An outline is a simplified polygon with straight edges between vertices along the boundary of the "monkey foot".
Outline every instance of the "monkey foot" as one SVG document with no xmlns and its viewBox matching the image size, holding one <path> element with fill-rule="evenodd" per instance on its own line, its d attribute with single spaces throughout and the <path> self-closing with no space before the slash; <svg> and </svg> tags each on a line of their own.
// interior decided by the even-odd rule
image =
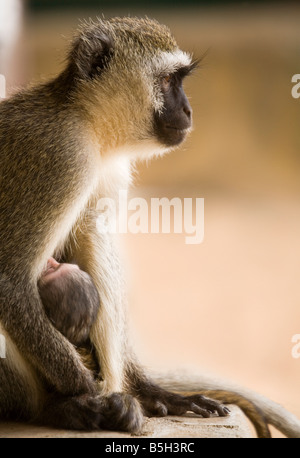
<svg viewBox="0 0 300 458">
<path fill-rule="evenodd" d="M 206 418 L 211 416 L 216 413 L 220 416 L 226 416 L 229 414 L 230 410 L 219 402 L 206 397 L 202 395 L 183 396 L 160 389 L 158 389 L 156 393 L 150 393 L 146 395 L 143 394 L 138 396 L 140 402 L 144 409 L 145 415 L 150 416 L 182 415 L 188 412 L 192 412 Z"/>
</svg>

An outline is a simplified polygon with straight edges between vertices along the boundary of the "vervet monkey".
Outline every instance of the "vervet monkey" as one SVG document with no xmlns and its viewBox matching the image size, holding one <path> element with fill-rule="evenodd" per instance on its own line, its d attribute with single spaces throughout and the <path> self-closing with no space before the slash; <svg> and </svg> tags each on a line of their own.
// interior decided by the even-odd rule
<svg viewBox="0 0 300 458">
<path fill-rule="evenodd" d="M 113 235 L 97 231 L 97 200 L 102 197 L 114 197 L 120 189 L 125 189 L 130 185 L 132 165 L 135 161 L 164 153 L 181 143 L 192 128 L 192 112 L 182 87 L 183 78 L 193 70 L 195 64 L 187 53 L 181 51 L 167 28 L 150 19 L 116 18 L 108 20 L 99 20 L 83 25 L 74 40 L 63 72 L 49 82 L 21 92 L 0 104 L 0 150 L 1 158 L 0 181 L 0 305 L 1 333 L 7 337 L 7 358 L 0 360 L 0 418 L 23 418 L 58 427 L 89 430 L 103 428 L 136 432 L 142 428 L 144 415 L 182 414 L 191 411 L 206 417 L 215 412 L 222 416 L 228 414 L 228 409 L 218 402 L 199 395 L 183 396 L 163 389 L 148 377 L 136 359 L 126 337 L 123 282 L 118 257 L 115 253 Z M 91 276 L 102 301 L 90 337 L 100 368 L 99 381 L 83 364 L 73 345 L 52 325 L 45 312 L 36 285 L 50 256 L 69 263 L 75 263 Z M 289 435 L 300 434 L 300 424 L 286 412 L 282 420 Z M 268 422 L 273 420 L 263 406 L 263 412 Z"/>
</svg>

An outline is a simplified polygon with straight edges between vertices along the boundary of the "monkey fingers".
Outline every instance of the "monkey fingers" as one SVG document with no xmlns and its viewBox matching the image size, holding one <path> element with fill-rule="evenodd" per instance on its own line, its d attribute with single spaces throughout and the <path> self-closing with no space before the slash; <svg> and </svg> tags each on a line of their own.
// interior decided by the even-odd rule
<svg viewBox="0 0 300 458">
<path fill-rule="evenodd" d="M 205 407 L 206 410 L 212 413 L 216 413 L 220 416 L 226 416 L 231 412 L 228 408 L 217 401 L 207 397 L 199 394 L 199 395 L 195 394 L 197 395 L 185 396 L 184 399 L 196 406 L 200 406 Z M 196 410 L 192 410 L 193 412 L 197 413 Z"/>
<path fill-rule="evenodd" d="M 155 394 L 139 396 L 139 399 L 144 409 L 145 414 L 149 416 L 183 415 L 188 412 L 193 412 L 206 418 L 216 413 L 220 416 L 226 416 L 230 413 L 229 409 L 217 401 L 211 399 L 201 395 L 185 396 L 162 390 L 157 390 Z"/>
</svg>

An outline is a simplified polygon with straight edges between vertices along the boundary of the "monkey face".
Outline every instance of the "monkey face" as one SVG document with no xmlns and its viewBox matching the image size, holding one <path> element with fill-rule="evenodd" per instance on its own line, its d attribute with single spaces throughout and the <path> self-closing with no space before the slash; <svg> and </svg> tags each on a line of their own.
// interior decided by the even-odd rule
<svg viewBox="0 0 300 458">
<path fill-rule="evenodd" d="M 161 154 L 178 145 L 184 140 L 192 125 L 192 110 L 182 87 L 183 78 L 188 75 L 196 65 L 188 54 L 181 51 L 178 47 L 168 28 L 148 19 L 127 18 L 123 19 L 116 18 L 108 21 L 101 20 L 86 26 L 75 42 L 70 55 L 77 73 L 77 79 L 83 86 L 85 94 L 85 104 L 90 106 L 85 110 L 102 138 L 109 139 L 103 150 L 120 149 L 142 157 Z"/>
<path fill-rule="evenodd" d="M 185 76 L 189 74 L 194 67 L 194 63 L 176 70 L 174 73 L 163 75 L 160 79 L 160 86 L 163 99 L 163 107 L 161 110 L 154 113 L 154 131 L 158 140 L 164 145 L 173 147 L 179 144 L 184 140 L 192 125 L 192 109 L 184 92 L 182 84 Z"/>
</svg>

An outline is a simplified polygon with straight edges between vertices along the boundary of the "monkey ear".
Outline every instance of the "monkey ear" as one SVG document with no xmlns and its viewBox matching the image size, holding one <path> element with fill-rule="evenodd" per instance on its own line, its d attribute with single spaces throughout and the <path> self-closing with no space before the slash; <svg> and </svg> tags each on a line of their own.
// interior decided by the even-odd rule
<svg viewBox="0 0 300 458">
<path fill-rule="evenodd" d="M 93 79 L 103 71 L 107 66 L 113 54 L 114 48 L 114 42 L 111 37 L 103 33 L 98 33 L 96 37 L 94 33 L 90 35 L 86 33 L 79 37 L 74 44 L 71 54 L 71 60 L 75 66 L 79 79 Z"/>
</svg>

